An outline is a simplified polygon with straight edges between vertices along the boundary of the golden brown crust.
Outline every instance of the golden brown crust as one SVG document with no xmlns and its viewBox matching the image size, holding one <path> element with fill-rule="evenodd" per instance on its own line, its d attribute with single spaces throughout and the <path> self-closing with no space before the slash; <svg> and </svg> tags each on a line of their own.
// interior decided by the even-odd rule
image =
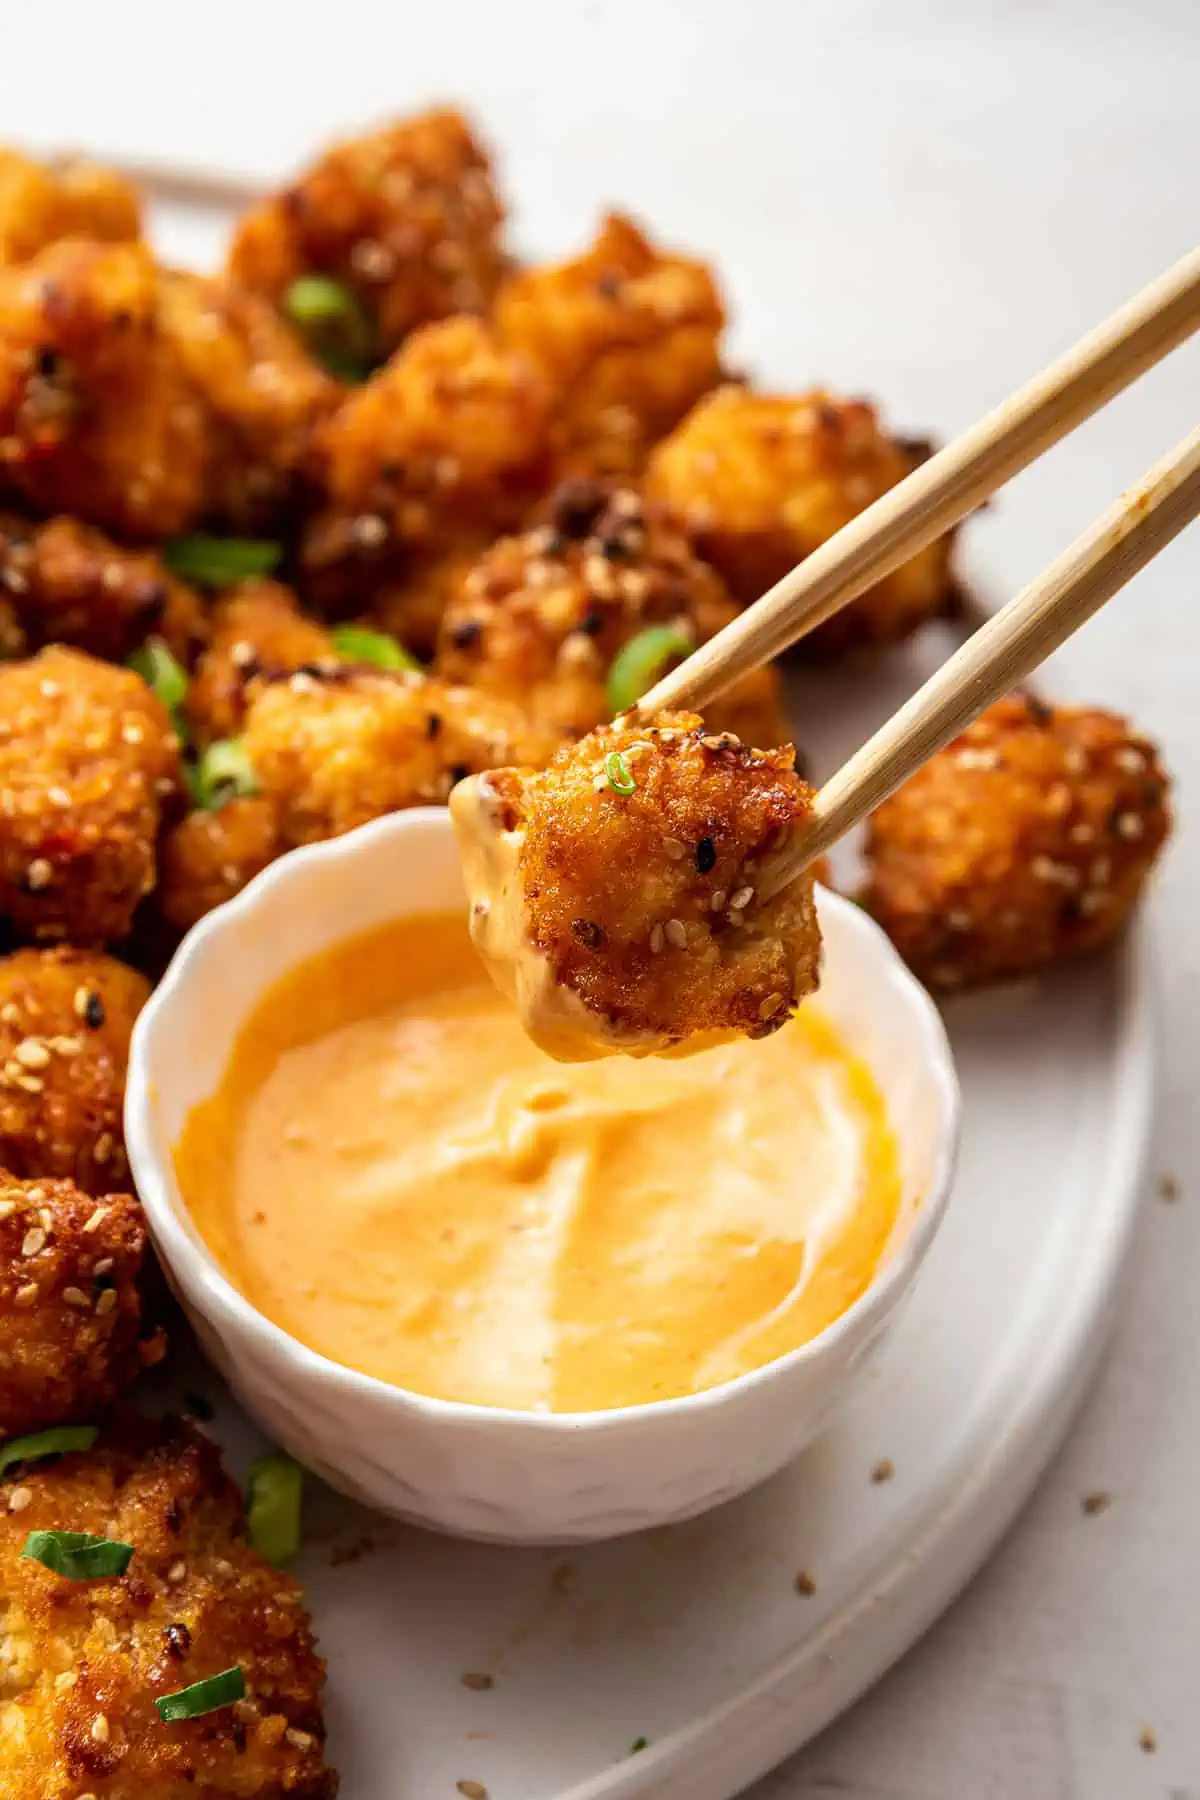
<svg viewBox="0 0 1200 1800">
<path fill-rule="evenodd" d="M 72 650 L 49 648 L 30 660 L 0 666 L 0 908 L 21 937 L 68 940 L 82 946 L 117 942 L 129 932 L 136 906 L 154 885 L 156 842 L 163 803 L 177 793 L 180 777 L 179 745 L 164 706 L 137 675 Z"/>
<path fill-rule="evenodd" d="M 128 1193 L 86 1194 L 68 1180 L 19 1181 L 0 1167 L 0 1435 L 8 1438 L 72 1422 L 90 1422 L 135 1380 L 147 1362 L 160 1358 L 163 1344 L 156 1333 L 142 1340 L 140 1283 L 147 1242 L 141 1207 Z"/>
<path fill-rule="evenodd" d="M 184 1422 L 154 1422 L 125 1413 L 92 1451 L 22 1468 L 0 1491 L 0 1576 L 8 1604 L 0 1641 L 0 1783 L 7 1800 L 79 1800 L 86 1794 L 119 1800 L 334 1800 L 338 1779 L 324 1764 L 321 1694 L 325 1675 L 297 1581 L 271 1567 L 246 1545 L 241 1496 L 222 1468 L 218 1448 Z M 20 1555 L 30 1530 L 68 1530 L 109 1537 L 132 1546 L 135 1554 L 124 1577 L 71 1583 Z M 236 1665 L 244 1671 L 249 1698 L 199 1719 L 168 1725 L 155 1712 L 155 1700 Z"/>
<path fill-rule="evenodd" d="M 183 933 L 214 908 L 232 898 L 279 854 L 282 848 L 274 803 L 262 796 L 233 799 L 215 811 L 193 811 L 162 841 L 160 882 L 155 896 L 162 915 L 175 929 Z"/>
<path fill-rule="evenodd" d="M 492 540 L 478 541 L 465 536 L 445 548 L 408 558 L 402 572 L 393 574 L 371 592 L 364 622 L 397 637 L 417 657 L 429 663 L 436 655 L 443 619 L 452 601 L 460 594 L 465 578 Z"/>
<path fill-rule="evenodd" d="M 65 948 L 25 949 L 0 958 L 0 1165 L 20 1178 L 67 1177 L 88 1194 L 101 1194 L 125 1179 L 127 1172 L 122 1133 L 122 1110 L 130 1037 L 135 1020 L 150 991 L 143 975 L 104 954 Z"/>
<path fill-rule="evenodd" d="M 54 642 L 119 662 L 151 636 L 162 640 L 180 662 L 188 666 L 208 633 L 205 611 L 196 591 L 173 575 L 156 552 L 125 550 L 104 533 L 65 515 L 39 523 L 16 513 L 0 513 L 0 590 L 9 597 L 21 634 L 22 648 L 36 649 Z"/>
<path fill-rule="evenodd" d="M 201 745 L 236 735 L 241 728 L 249 685 L 262 673 L 288 673 L 309 663 L 337 659 L 331 637 L 319 624 L 303 615 L 291 590 L 272 580 L 249 580 L 227 591 L 212 609 L 210 643 L 197 664 L 190 684 L 185 709 L 192 736 Z"/>
<path fill-rule="evenodd" d="M 868 402 L 840 400 L 821 390 L 790 397 L 762 395 L 731 385 L 704 399 L 651 456 L 646 482 L 647 493 L 677 513 L 695 535 L 699 550 L 722 572 L 740 603 L 752 602 L 914 467 L 923 453 L 886 436 Z M 952 602 L 948 568 L 950 539 L 943 537 L 803 640 L 800 651 L 817 655 L 900 640 L 926 620 L 945 612 Z"/>
<path fill-rule="evenodd" d="M 627 216 L 612 213 L 603 219 L 593 243 L 582 255 L 563 264 L 524 269 L 507 281 L 496 299 L 495 320 L 500 336 L 539 369 L 554 396 L 554 435 L 558 472 L 576 474 L 632 473 L 642 467 L 649 447 L 675 426 L 692 405 L 721 380 L 719 344 L 725 313 L 712 272 L 706 265 L 659 249 Z"/>
<path fill-rule="evenodd" d="M 14 150 L 0 147 L 0 265 L 24 262 L 51 243 L 70 236 L 112 242 L 138 239 L 140 232 L 140 200 L 131 183 L 117 172 L 89 162 L 73 161 L 53 165 L 36 161 Z"/>
<path fill-rule="evenodd" d="M 665 714 L 648 727 L 623 719 L 596 731 L 513 789 L 517 821 L 525 832 L 520 861 L 530 940 L 550 961 L 555 977 L 582 999 L 590 1011 L 615 1025 L 679 1042 L 700 1032 L 732 1030 L 758 1037 L 774 1032 L 818 982 L 820 941 L 809 879 L 799 881 L 771 900 L 760 902 L 754 889 L 765 860 L 808 814 L 812 793 L 795 772 L 790 746 L 763 753 L 711 733 L 695 714 Z M 628 796 L 614 791 L 605 776 L 606 757 L 619 750 L 637 786 Z"/>
<path fill-rule="evenodd" d="M 439 109 L 398 121 L 331 147 L 286 190 L 252 208 L 240 221 L 230 250 L 229 269 L 237 281 L 278 301 L 297 276 L 318 271 L 348 283 L 375 322 L 380 352 L 387 355 L 416 327 L 454 314 L 486 312 L 506 264 L 499 238 L 503 215 L 486 152 L 460 113 Z"/>
<path fill-rule="evenodd" d="M 443 804 L 455 782 L 468 774 L 513 763 L 545 762 L 555 746 L 504 702 L 430 679 L 350 666 L 324 674 L 302 672 L 280 681 L 258 683 L 253 692 L 241 740 L 265 795 L 278 809 L 282 842 L 288 847 L 336 836 L 383 814 L 421 804 Z"/>
<path fill-rule="evenodd" d="M 1017 977 L 1110 940 L 1136 902 L 1171 826 L 1167 782 L 1154 746 L 1109 713 L 1010 698 L 993 707 L 877 811 L 869 826 L 866 847 L 868 878 L 862 898 L 917 974 L 932 988 L 949 989 Z"/>
</svg>

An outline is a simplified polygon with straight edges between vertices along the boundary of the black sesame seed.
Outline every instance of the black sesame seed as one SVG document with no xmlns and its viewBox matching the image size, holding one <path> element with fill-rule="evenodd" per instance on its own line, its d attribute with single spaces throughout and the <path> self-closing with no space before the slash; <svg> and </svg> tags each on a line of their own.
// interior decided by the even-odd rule
<svg viewBox="0 0 1200 1800">
<path fill-rule="evenodd" d="M 164 1631 L 168 1652 L 175 1660 L 184 1661 L 191 1650 L 191 1634 L 186 1624 L 180 1622 L 168 1625 Z"/>
<path fill-rule="evenodd" d="M 100 995 L 96 990 L 90 990 L 87 995 L 83 1011 L 83 1018 L 86 1025 L 92 1029 L 99 1029 L 105 1024 L 106 1016 L 104 1005 Z"/>
<path fill-rule="evenodd" d="M 1124 802 L 1118 802 L 1111 807 L 1106 818 L 1106 828 L 1111 835 L 1121 836 L 1121 820 L 1128 808 Z"/>
<path fill-rule="evenodd" d="M 470 764 L 464 763 L 456 763 L 450 766 L 449 774 L 454 785 L 471 776 L 472 770 Z"/>
<path fill-rule="evenodd" d="M 432 712 L 426 719 L 425 734 L 427 740 L 432 741 L 437 738 L 441 731 L 443 723 L 441 716 Z"/>
<path fill-rule="evenodd" d="M 1026 709 L 1031 722 L 1039 726 L 1045 726 L 1051 723 L 1053 716 L 1053 710 L 1037 697 L 1029 694 L 1026 698 Z"/>
<path fill-rule="evenodd" d="M 204 1423 L 211 1422 L 215 1417 L 215 1409 L 207 1397 L 197 1392 L 190 1391 L 183 1394 L 183 1408 L 188 1415 Z"/>
<path fill-rule="evenodd" d="M 618 533 L 608 533 L 599 537 L 596 542 L 597 551 L 603 557 L 609 560 L 619 560 L 629 558 L 633 553 L 633 546 L 624 534 Z"/>
<path fill-rule="evenodd" d="M 570 539 L 586 538 L 606 504 L 607 496 L 602 486 L 592 481 L 576 480 L 561 484 L 551 497 L 550 508 L 551 523 Z"/>
<path fill-rule="evenodd" d="M 596 637 L 603 631 L 605 623 L 605 614 L 602 608 L 595 606 L 591 606 L 576 628 L 581 632 L 589 637 Z"/>
<path fill-rule="evenodd" d="M 698 842 L 695 853 L 695 864 L 699 873 L 703 875 L 709 873 L 716 864 L 716 849 L 711 837 L 705 836 Z"/>
<path fill-rule="evenodd" d="M 57 373 L 60 361 L 58 351 L 45 345 L 37 348 L 34 354 L 34 361 L 37 372 L 43 378 L 50 379 Z"/>
<path fill-rule="evenodd" d="M 605 942 L 605 934 L 601 926 L 593 921 L 583 918 L 577 918 L 571 921 L 572 934 L 581 944 L 590 949 L 599 950 Z"/>
<path fill-rule="evenodd" d="M 450 634 L 453 645 L 460 649 L 468 649 L 478 642 L 482 634 L 481 624 L 476 620 L 467 620 L 453 627 Z"/>
</svg>

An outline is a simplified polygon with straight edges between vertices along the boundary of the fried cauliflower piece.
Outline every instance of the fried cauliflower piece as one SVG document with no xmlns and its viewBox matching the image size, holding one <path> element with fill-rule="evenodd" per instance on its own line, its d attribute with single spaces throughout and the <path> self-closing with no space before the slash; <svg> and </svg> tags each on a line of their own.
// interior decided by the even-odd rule
<svg viewBox="0 0 1200 1800">
<path fill-rule="evenodd" d="M 561 735 L 581 736 L 613 716 L 606 685 L 615 658 L 624 645 L 651 626 L 670 626 L 693 646 L 709 639 L 737 614 L 720 577 L 695 555 L 684 532 L 661 509 L 646 505 L 632 488 L 575 480 L 560 487 L 545 508 L 545 523 L 495 543 L 466 573 L 443 618 L 436 667 L 443 677 L 514 701 L 539 725 Z M 733 716 L 749 728 L 747 740 L 765 746 L 786 740 L 777 672 L 765 669 L 745 679 L 709 712 L 711 729 L 730 729 Z"/>
<path fill-rule="evenodd" d="M 189 664 L 207 635 L 205 608 L 195 590 L 172 574 L 156 552 L 127 550 L 99 531 L 63 514 L 40 523 L 15 513 L 0 512 L 0 591 L 8 596 L 19 631 L 19 649 L 36 649 L 52 643 L 65 644 L 108 660 L 122 661 L 151 635 L 163 641 L 180 663 Z"/>
<path fill-rule="evenodd" d="M 134 1022 L 150 991 L 142 974 L 103 954 L 62 947 L 50 949 L 22 949 L 0 958 L 0 1166 L 21 1178 L 67 1178 L 87 1194 L 102 1194 L 127 1177 L 122 1116 L 129 1043 Z"/>
<path fill-rule="evenodd" d="M 3 1323 L 3 1349 L 0 1353 L 0 1435 L 11 1437 L 92 1419 L 133 1383 L 146 1364 L 160 1359 L 164 1345 L 160 1333 L 143 1334 L 140 1281 L 148 1243 L 141 1208 L 128 1193 L 88 1195 L 67 1180 L 18 1181 L 0 1167 L 0 1319 Z"/>
<path fill-rule="evenodd" d="M 724 575 L 738 601 L 751 603 L 923 460 L 925 447 L 907 446 L 887 436 L 868 402 L 840 400 L 819 389 L 795 397 L 767 396 L 729 385 L 703 400 L 650 457 L 645 491 L 676 513 L 694 534 L 699 549 Z M 948 535 L 934 543 L 801 641 L 800 649 L 811 654 L 833 654 L 856 647 L 899 641 L 928 619 L 947 612 L 952 602 Z"/>
<path fill-rule="evenodd" d="M 402 572 L 392 575 L 370 593 L 365 622 L 398 638 L 413 655 L 427 662 L 435 659 L 446 611 L 461 594 L 465 579 L 493 540 L 475 541 L 462 537 L 449 548 L 416 555 L 407 562 Z"/>
<path fill-rule="evenodd" d="M 791 747 L 762 752 L 710 731 L 695 714 L 662 714 L 650 725 L 625 716 L 563 751 L 540 774 L 506 770 L 463 785 L 450 799 L 472 905 L 472 936 L 501 987 L 517 999 L 527 1031 L 553 1056 L 577 1061 L 613 1051 L 644 1054 L 730 1030 L 758 1038 L 777 1030 L 819 980 L 820 937 L 809 874 L 764 901 L 757 896 L 776 856 L 810 811 L 811 791 L 795 772 Z"/>
<path fill-rule="evenodd" d="M 194 670 L 184 708 L 192 737 L 201 745 L 237 735 L 245 714 L 247 690 L 255 678 L 265 672 L 286 674 L 313 662 L 338 661 L 330 635 L 322 626 L 302 613 L 291 590 L 272 580 L 249 580 L 227 591 L 212 609 L 210 642 Z"/>
<path fill-rule="evenodd" d="M 212 909 L 235 896 L 283 850 L 275 804 L 261 795 L 232 799 L 215 811 L 193 810 L 164 839 L 161 852 L 161 874 L 156 899 L 163 918 L 178 932 L 186 932 Z"/>
<path fill-rule="evenodd" d="M 512 763 L 541 763 L 553 752 L 553 742 L 527 724 L 520 711 L 500 700 L 418 676 L 348 666 L 322 672 L 300 672 L 284 680 L 258 683 L 253 692 L 241 740 L 265 797 L 277 807 L 283 844 L 288 848 L 338 835 L 386 813 L 421 804 L 443 804 L 453 784 L 471 773 Z"/>
<path fill-rule="evenodd" d="M 210 472 L 211 434 L 204 410 L 159 323 L 158 274 L 147 250 L 140 244 L 107 245 L 69 240 L 53 244 L 22 266 L 0 269 L 0 486 L 17 491 L 38 513 L 66 512 L 134 541 L 170 537 L 195 521 L 203 509 Z"/>
<path fill-rule="evenodd" d="M 0 911 L 21 937 L 68 940 L 82 946 L 116 942 L 128 933 L 136 906 L 155 884 L 155 850 L 163 803 L 176 793 L 180 779 L 179 744 L 164 706 L 136 674 L 71 650 L 50 647 L 28 661 L 0 665 Z"/>
<path fill-rule="evenodd" d="M 240 221 L 230 250 L 229 269 L 235 280 L 279 303 L 294 280 L 310 272 L 331 275 L 351 287 L 373 322 L 380 352 L 389 355 L 415 327 L 455 314 L 487 312 L 506 265 L 499 237 L 503 216 L 487 155 L 463 117 L 455 111 L 441 109 L 387 125 L 329 148 L 289 189 L 254 206 Z"/>
<path fill-rule="evenodd" d="M 1010 698 L 995 705 L 879 808 L 869 825 L 866 844 L 868 878 L 862 898 L 914 971 L 933 989 L 954 989 L 1014 978 L 1107 942 L 1120 929 L 1143 888 L 1170 829 L 1168 785 L 1154 745 L 1109 713 Z"/>
<path fill-rule="evenodd" d="M 0 265 L 24 262 L 53 242 L 71 237 L 110 242 L 137 240 L 141 229 L 139 197 L 132 185 L 117 172 L 82 160 L 53 164 L 36 161 L 12 149 L 0 148 Z"/>
<path fill-rule="evenodd" d="M 126 1412 L 104 1432 L 94 1450 L 24 1467 L 0 1492 L 0 1578 L 7 1603 L 0 1646 L 0 1784 L 7 1800 L 206 1800 L 335 1800 L 338 1777 L 324 1763 L 321 1698 L 324 1676 L 299 1584 L 247 1547 L 240 1494 L 223 1469 L 217 1447 L 184 1421 L 151 1421 Z M 20 1554 L 30 1530 L 81 1531 L 132 1545 L 134 1557 L 122 1577 L 72 1583 Z M 155 1701 L 236 1665 L 244 1672 L 248 1698 L 194 1720 L 167 1725 L 156 1712 Z"/>
<path fill-rule="evenodd" d="M 495 323 L 501 338 L 541 371 L 554 397 L 554 434 L 559 471 L 578 474 L 629 473 L 640 470 L 650 447 L 676 425 L 694 403 L 722 379 L 718 344 L 725 320 L 723 303 L 708 266 L 659 249 L 628 217 L 612 213 L 603 219 L 593 244 L 579 257 L 563 264 L 522 270 L 505 283 L 496 300 Z"/>
</svg>

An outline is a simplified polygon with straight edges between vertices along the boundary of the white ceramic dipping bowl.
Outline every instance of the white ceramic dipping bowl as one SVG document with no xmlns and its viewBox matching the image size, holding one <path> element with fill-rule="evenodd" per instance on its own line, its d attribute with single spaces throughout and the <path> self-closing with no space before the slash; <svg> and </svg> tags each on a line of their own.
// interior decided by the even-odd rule
<svg viewBox="0 0 1200 1800">
<path fill-rule="evenodd" d="M 205 1350 L 246 1408 L 274 1439 L 335 1487 L 389 1514 L 463 1536 L 510 1542 L 570 1543 L 598 1539 L 686 1518 L 729 1499 L 771 1475 L 804 1448 L 851 1389 L 854 1373 L 896 1315 L 934 1236 L 948 1197 L 956 1145 L 959 1096 L 950 1050 L 938 1013 L 878 928 L 855 905 L 827 891 L 819 895 L 826 958 L 820 1002 L 868 1065 L 886 1098 L 900 1147 L 904 1197 L 899 1227 L 870 1289 L 819 1337 L 763 1368 L 694 1396 L 590 1414 L 544 1414 L 441 1401 L 394 1387 L 325 1359 L 267 1320 L 226 1280 L 189 1218 L 174 1176 L 172 1151 L 190 1108 L 217 1087 L 240 1027 L 264 991 L 294 965 L 353 935 L 405 914 L 455 909 L 465 904 L 449 816 L 440 808 L 395 814 L 341 838 L 287 855 L 191 932 L 136 1025 L 128 1080 L 126 1130 L 131 1167 L 160 1257 Z"/>
</svg>

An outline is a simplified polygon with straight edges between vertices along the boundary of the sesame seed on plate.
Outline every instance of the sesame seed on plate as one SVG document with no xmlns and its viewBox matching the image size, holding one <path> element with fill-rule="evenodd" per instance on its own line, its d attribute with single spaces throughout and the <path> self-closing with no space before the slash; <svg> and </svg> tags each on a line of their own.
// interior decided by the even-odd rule
<svg viewBox="0 0 1200 1800">
<path fill-rule="evenodd" d="M 665 935 L 668 942 L 676 949 L 685 949 L 687 945 L 687 939 L 685 927 L 680 919 L 672 918 L 665 923 Z"/>
</svg>

